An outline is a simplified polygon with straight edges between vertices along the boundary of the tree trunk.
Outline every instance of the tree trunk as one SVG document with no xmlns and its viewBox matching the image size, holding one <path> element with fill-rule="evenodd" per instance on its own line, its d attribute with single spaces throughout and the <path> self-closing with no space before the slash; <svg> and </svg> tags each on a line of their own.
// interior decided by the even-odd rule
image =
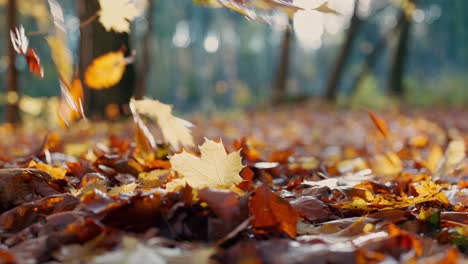
<svg viewBox="0 0 468 264">
<path fill-rule="evenodd" d="M 325 99 L 330 102 L 336 102 L 337 97 L 338 93 L 339 82 L 341 81 L 342 76 L 348 58 L 351 53 L 352 46 L 356 38 L 356 34 L 358 30 L 360 22 L 357 12 L 359 0 L 355 0 L 354 5 L 354 9 L 353 14 L 351 18 L 345 41 L 342 46 L 338 56 L 331 70 L 327 83 L 325 94 Z"/>
<path fill-rule="evenodd" d="M 97 19 L 80 29 L 79 56 L 79 69 L 82 80 L 85 71 L 95 58 L 108 52 L 125 48 L 127 57 L 131 53 L 131 49 L 129 45 L 129 34 L 123 33 L 107 32 Z M 110 106 L 114 105 L 118 106 L 120 114 L 128 114 L 128 102 L 134 92 L 135 86 L 135 74 L 133 64 L 128 64 L 121 81 L 111 88 L 100 90 L 96 90 L 90 89 L 83 83 L 85 95 L 85 112 L 92 118 L 101 118 L 106 116 L 106 110 Z M 85 21 L 96 14 L 100 8 L 99 4 L 97 0 L 87 0 L 85 1 L 77 1 L 79 17 L 81 22 Z"/>
<path fill-rule="evenodd" d="M 410 29 L 411 24 L 406 15 L 402 9 L 399 19 L 399 23 L 401 23 L 401 29 L 397 43 L 392 56 L 390 68 L 389 77 L 387 87 L 387 91 L 390 91 L 391 95 L 400 98 L 404 96 L 405 91 L 403 81 L 403 76 L 405 68 L 406 61 L 405 61 L 407 53 L 408 48 L 408 44 Z"/>
<path fill-rule="evenodd" d="M 275 83 L 273 87 L 273 91 L 272 104 L 277 105 L 281 104 L 285 102 L 287 98 L 287 84 L 289 77 L 290 57 L 292 41 L 292 30 L 290 26 L 285 29 L 282 41 L 280 53 L 280 57 L 277 68 L 276 77 Z"/>
<path fill-rule="evenodd" d="M 19 98 L 18 83 L 17 79 L 18 75 L 16 68 L 16 52 L 11 42 L 10 33 L 8 29 L 4 40 L 8 41 L 8 62 L 7 77 L 6 98 L 5 121 L 9 123 L 16 124 L 20 122 L 19 107 Z M 7 25 L 10 30 L 14 30 L 16 26 L 16 0 L 8 0 L 7 21 Z"/>
<path fill-rule="evenodd" d="M 148 7 L 147 11 L 146 20 L 147 25 L 145 34 L 142 41 L 143 42 L 142 46 L 141 57 L 140 55 L 141 60 L 139 64 L 138 63 L 139 68 L 137 74 L 137 78 L 135 90 L 135 99 L 142 99 L 146 92 L 146 83 L 148 79 L 148 74 L 150 70 L 151 66 L 152 51 L 153 23 L 154 1 L 148 1 Z"/>
</svg>

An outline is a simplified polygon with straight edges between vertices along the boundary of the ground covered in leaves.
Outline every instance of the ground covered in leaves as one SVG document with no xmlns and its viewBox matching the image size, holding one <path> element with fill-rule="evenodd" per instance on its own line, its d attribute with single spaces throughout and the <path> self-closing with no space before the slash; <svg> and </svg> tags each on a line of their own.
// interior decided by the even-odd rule
<svg viewBox="0 0 468 264">
<path fill-rule="evenodd" d="M 461 263 L 466 260 L 468 243 L 468 191 L 467 187 L 468 169 L 465 145 L 468 141 L 468 122 L 464 117 L 468 112 L 443 110 L 405 113 L 373 113 L 297 107 L 271 111 L 216 115 L 210 118 L 194 116 L 189 118 L 195 125 L 191 132 L 200 146 L 183 151 L 166 145 L 156 127 L 149 126 L 159 144 L 148 151 L 144 130 L 134 128 L 138 120 L 115 124 L 83 122 L 75 125 L 67 131 L 49 131 L 25 126 L 18 130 L 4 124 L 0 129 L 0 261 L 4 263 L 143 263 L 249 263 Z"/>
</svg>

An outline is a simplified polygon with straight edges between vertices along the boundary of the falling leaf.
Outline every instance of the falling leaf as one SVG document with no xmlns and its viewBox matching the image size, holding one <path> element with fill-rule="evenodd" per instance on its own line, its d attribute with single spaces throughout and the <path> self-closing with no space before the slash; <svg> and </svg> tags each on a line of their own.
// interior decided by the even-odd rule
<svg viewBox="0 0 468 264">
<path fill-rule="evenodd" d="M 84 76 L 86 85 L 93 89 L 105 89 L 110 88 L 116 84 L 120 81 L 125 71 L 126 66 L 130 60 L 125 58 L 123 51 L 119 50 L 114 52 L 109 52 L 94 59 L 92 63 L 88 67 L 86 71 Z"/>
<path fill-rule="evenodd" d="M 252 223 L 253 228 L 277 228 L 292 238 L 296 237 L 297 214 L 295 209 L 288 202 L 271 191 L 268 185 L 264 184 L 258 188 L 257 188 L 249 204 L 250 214 L 253 216 Z"/>
<path fill-rule="evenodd" d="M 82 85 L 80 79 L 76 77 L 71 84 L 67 84 L 64 80 L 60 80 L 59 84 L 61 88 L 61 96 L 58 107 L 57 112 L 57 117 L 59 125 L 64 128 L 69 127 L 72 123 L 85 117 L 83 106 L 83 90 Z"/>
<path fill-rule="evenodd" d="M 24 28 L 21 25 L 20 28 L 15 28 L 15 31 L 11 30 L 10 33 L 11 42 L 16 52 L 21 55 L 26 59 L 29 69 L 29 71 L 35 74 L 42 79 L 44 75 L 43 69 L 40 63 L 40 59 L 34 49 L 28 48 L 29 42 L 28 38 L 26 37 Z"/>
<path fill-rule="evenodd" d="M 387 138 L 389 137 L 389 132 L 388 127 L 385 121 L 371 111 L 368 111 L 368 114 L 374 124 L 386 139 Z"/>
<path fill-rule="evenodd" d="M 201 154 L 200 158 L 197 157 L 184 151 L 171 157 L 170 161 L 173 169 L 185 176 L 187 182 L 191 187 L 200 189 L 206 187 L 230 188 L 230 187 L 243 181 L 239 174 L 243 167 L 241 157 L 239 151 L 227 154 L 223 144 L 211 140 L 205 139 L 204 145 L 199 146 Z"/>
<path fill-rule="evenodd" d="M 134 1 L 126 0 L 98 0 L 101 8 L 98 14 L 99 16 L 99 21 L 104 27 L 108 31 L 112 30 L 119 33 L 126 32 L 130 32 L 130 24 L 132 20 L 140 14 L 140 12 L 135 5 Z"/>
<path fill-rule="evenodd" d="M 40 59 L 33 48 L 29 48 L 26 54 L 24 55 L 27 62 L 28 63 L 29 71 L 33 73 L 37 76 L 42 79 L 44 75 L 44 71 L 42 66 L 40 63 Z"/>
<path fill-rule="evenodd" d="M 155 120 L 160 128 L 165 139 L 170 145 L 176 149 L 178 149 L 180 145 L 187 147 L 190 147 L 194 145 L 193 140 L 189 127 L 192 126 L 190 123 L 182 119 L 176 117 L 172 115 L 172 106 L 162 103 L 157 100 L 146 99 L 140 100 L 135 100 L 133 98 L 129 104 L 134 105 L 136 111 L 140 114 L 145 115 L 154 120 Z"/>
<path fill-rule="evenodd" d="M 153 160 L 155 157 L 155 153 L 156 143 L 154 138 L 148 128 L 142 120 L 139 114 L 135 108 L 135 106 L 131 101 L 129 105 L 133 118 L 135 125 L 135 140 L 136 144 L 135 153 L 135 157 L 139 162 L 143 164 L 147 161 Z"/>
<path fill-rule="evenodd" d="M 29 41 L 25 33 L 24 27 L 20 25 L 20 28 L 15 28 L 15 31 L 11 30 L 10 33 L 11 42 L 14 48 L 17 53 L 23 55 L 27 53 L 28 45 L 29 45 Z"/>
</svg>

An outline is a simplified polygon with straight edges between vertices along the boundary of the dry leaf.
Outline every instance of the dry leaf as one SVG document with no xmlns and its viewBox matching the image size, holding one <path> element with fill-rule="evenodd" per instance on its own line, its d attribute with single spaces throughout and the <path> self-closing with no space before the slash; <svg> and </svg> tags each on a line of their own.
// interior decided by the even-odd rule
<svg viewBox="0 0 468 264">
<path fill-rule="evenodd" d="M 65 128 L 71 125 L 73 122 L 85 117 L 83 106 L 83 90 L 81 82 L 79 78 L 75 78 L 71 84 L 67 84 L 61 78 L 60 82 L 61 92 L 61 96 L 58 107 L 57 112 L 57 118 L 59 123 L 61 127 Z"/>
<path fill-rule="evenodd" d="M 92 63 L 88 67 L 86 71 L 84 76 L 86 85 L 93 89 L 103 89 L 110 88 L 116 84 L 120 81 L 125 71 L 126 65 L 128 64 L 128 60 L 124 56 L 123 51 L 116 51 L 114 52 L 109 52 L 94 59 Z"/>
<path fill-rule="evenodd" d="M 239 151 L 227 154 L 223 144 L 210 140 L 206 139 L 205 143 L 199 147 L 201 154 L 200 158 L 197 157 L 184 151 L 180 154 L 174 155 L 170 160 L 173 169 L 184 175 L 188 184 L 194 188 L 214 187 L 229 188 L 236 184 L 240 183 L 243 179 L 239 175 L 239 173 L 243 168 L 241 155 Z"/>
<path fill-rule="evenodd" d="M 131 101 L 129 105 L 134 120 L 135 126 L 135 138 L 136 146 L 134 154 L 136 159 L 143 164 L 147 161 L 155 159 L 155 153 L 156 143 L 154 138 L 148 128 L 142 120 L 139 114 L 135 108 L 135 106 Z"/>
<path fill-rule="evenodd" d="M 27 37 L 26 37 L 24 28 L 21 25 L 20 28 L 15 28 L 16 31 L 10 30 L 10 34 L 11 42 L 16 52 L 21 55 L 26 59 L 29 69 L 29 71 L 35 74 L 42 79 L 44 75 L 43 69 L 40 63 L 40 59 L 34 49 L 28 48 L 29 42 Z"/>
<path fill-rule="evenodd" d="M 132 183 L 123 185 L 112 188 L 108 193 L 111 194 L 130 193 L 133 193 L 138 186 L 138 184 L 134 182 Z"/>
<path fill-rule="evenodd" d="M 101 9 L 98 14 L 99 14 L 99 21 L 108 32 L 112 30 L 119 33 L 126 32 L 130 32 L 130 24 L 132 20 L 140 14 L 140 12 L 135 5 L 134 1 L 124 0 L 99 0 L 99 2 Z"/>
<path fill-rule="evenodd" d="M 443 158 L 440 162 L 436 171 L 435 176 L 437 178 L 446 175 L 448 175 L 454 170 L 458 167 L 465 157 L 466 153 L 466 149 L 464 139 L 460 138 L 454 140 L 449 143 Z"/>
<path fill-rule="evenodd" d="M 270 228 L 275 227 L 292 238 L 296 237 L 297 213 L 295 209 L 289 204 L 289 202 L 271 191 L 269 186 L 263 183 L 255 192 L 249 204 L 250 213 L 253 216 L 252 223 L 253 228 Z"/>
<path fill-rule="evenodd" d="M 26 54 L 28 48 L 29 42 L 29 41 L 25 33 L 24 27 L 20 26 L 19 28 L 15 28 L 15 31 L 11 30 L 10 29 L 10 34 L 11 42 L 16 52 L 23 55 Z"/>
<path fill-rule="evenodd" d="M 387 138 L 389 137 L 389 132 L 388 127 L 385 121 L 378 116 L 373 113 L 374 112 L 368 111 L 368 114 L 374 124 L 386 139 Z"/>
<path fill-rule="evenodd" d="M 40 170 L 44 171 L 48 173 L 55 179 L 61 180 L 59 179 L 65 179 L 66 173 L 67 173 L 67 169 L 59 167 L 54 167 L 47 164 L 39 163 L 37 163 L 33 161 L 31 161 L 28 167 L 31 168 L 36 168 Z"/>
<path fill-rule="evenodd" d="M 189 128 L 191 125 L 190 123 L 182 119 L 176 117 L 172 115 L 172 106 L 162 103 L 157 100 L 146 99 L 142 100 L 135 100 L 133 98 L 129 104 L 134 105 L 136 111 L 140 114 L 145 115 L 154 120 L 155 120 L 160 128 L 165 139 L 170 145 L 176 149 L 181 145 L 185 147 L 190 147 L 194 145 L 192 136 Z"/>
</svg>

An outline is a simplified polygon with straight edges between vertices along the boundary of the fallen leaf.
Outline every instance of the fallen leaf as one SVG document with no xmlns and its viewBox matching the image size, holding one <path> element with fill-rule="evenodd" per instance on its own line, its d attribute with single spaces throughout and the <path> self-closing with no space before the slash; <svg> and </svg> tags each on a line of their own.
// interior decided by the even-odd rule
<svg viewBox="0 0 468 264">
<path fill-rule="evenodd" d="M 461 139 L 456 139 L 450 142 L 447 147 L 446 151 L 443 158 L 442 158 L 434 175 L 435 178 L 439 178 L 439 177 L 447 175 L 457 168 L 464 159 L 466 154 L 466 148 L 464 138 L 459 138 Z"/>
<path fill-rule="evenodd" d="M 134 182 L 132 183 L 123 185 L 112 188 L 108 193 L 111 194 L 130 193 L 133 193 L 138 186 L 139 184 Z"/>
<path fill-rule="evenodd" d="M 292 238 L 296 237 L 297 214 L 296 211 L 289 202 L 279 196 L 271 191 L 268 185 L 264 184 L 259 187 L 256 190 L 250 201 L 249 206 L 250 213 L 253 217 L 252 222 L 252 227 L 259 229 L 277 228 L 277 230 L 283 232 Z"/>
<path fill-rule="evenodd" d="M 201 154 L 200 158 L 197 157 L 184 151 L 171 157 L 170 161 L 173 169 L 185 176 L 187 182 L 191 187 L 200 189 L 206 187 L 230 188 L 230 187 L 243 181 L 239 174 L 243 167 L 241 158 L 239 151 L 227 154 L 223 144 L 211 140 L 205 139 L 205 143 L 199 147 Z"/>
<path fill-rule="evenodd" d="M 153 100 L 149 99 L 138 100 L 132 99 L 130 104 L 134 106 L 137 113 L 147 116 L 156 121 L 165 139 L 170 145 L 176 149 L 178 149 L 180 145 L 187 147 L 190 147 L 194 145 L 192 136 L 189 127 L 193 126 L 188 122 L 182 119 L 176 117 L 172 115 L 172 106 L 170 105 L 164 104 L 157 100 Z"/>
</svg>

